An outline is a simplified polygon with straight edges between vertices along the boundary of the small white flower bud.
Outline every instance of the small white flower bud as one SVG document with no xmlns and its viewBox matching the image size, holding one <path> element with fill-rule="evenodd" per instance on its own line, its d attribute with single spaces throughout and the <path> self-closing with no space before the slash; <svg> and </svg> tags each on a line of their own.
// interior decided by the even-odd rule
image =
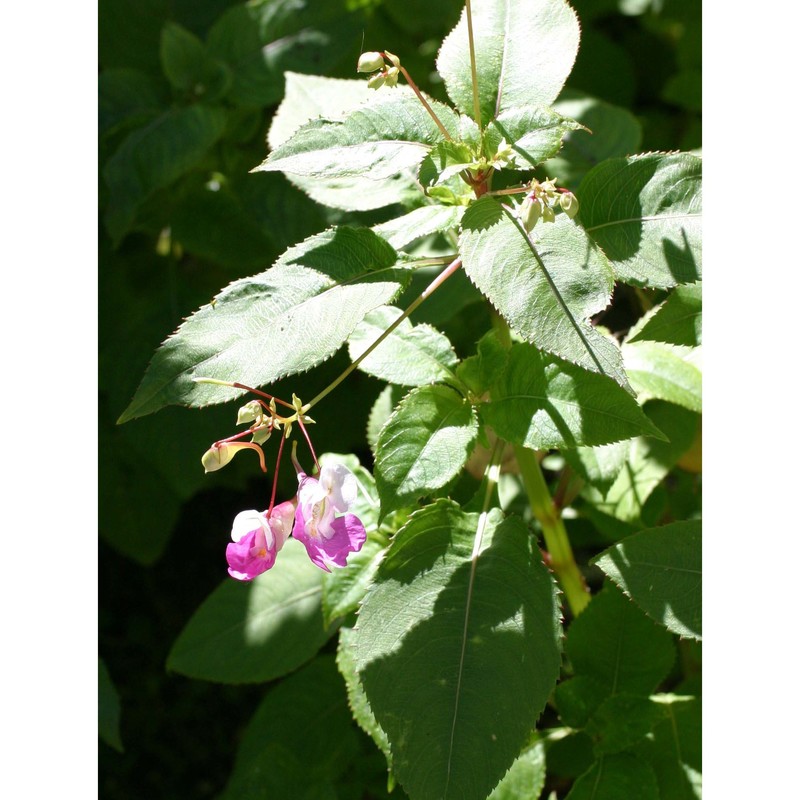
<svg viewBox="0 0 800 800">
<path fill-rule="evenodd" d="M 518 215 L 526 231 L 530 232 L 538 222 L 542 212 L 542 205 L 540 200 L 536 199 L 531 195 L 525 197 L 519 208 Z"/>
<path fill-rule="evenodd" d="M 368 80 L 367 84 L 368 88 L 377 90 L 386 83 L 386 78 L 385 74 L 381 72 L 374 75 Z"/>
<path fill-rule="evenodd" d="M 357 72 L 362 73 L 374 72 L 375 71 L 384 68 L 385 64 L 381 53 L 377 52 L 366 52 L 361 55 L 358 61 L 357 68 Z"/>
<path fill-rule="evenodd" d="M 255 400 L 249 402 L 238 410 L 237 425 L 253 422 L 259 419 L 262 415 L 262 410 L 260 404 Z"/>
<path fill-rule="evenodd" d="M 391 67 L 386 71 L 385 84 L 386 86 L 393 87 L 397 85 L 399 77 L 399 69 L 396 67 Z"/>
<path fill-rule="evenodd" d="M 542 218 L 544 222 L 555 222 L 555 213 L 551 207 L 545 204 L 542 211 Z"/>
<path fill-rule="evenodd" d="M 400 60 L 397 56 L 393 54 L 388 51 L 384 51 L 384 54 L 389 60 L 393 65 L 394 67 L 399 68 L 400 66 Z"/>
<path fill-rule="evenodd" d="M 560 206 L 569 217 L 573 218 L 577 215 L 579 208 L 579 203 L 575 195 L 570 192 L 561 193 L 559 200 Z"/>
</svg>

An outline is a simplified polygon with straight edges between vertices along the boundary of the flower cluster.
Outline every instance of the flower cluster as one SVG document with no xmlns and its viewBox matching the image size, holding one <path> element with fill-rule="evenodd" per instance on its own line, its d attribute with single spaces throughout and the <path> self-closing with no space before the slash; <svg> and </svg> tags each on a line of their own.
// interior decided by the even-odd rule
<svg viewBox="0 0 800 800">
<path fill-rule="evenodd" d="M 518 209 L 518 216 L 526 231 L 530 232 L 541 218 L 544 222 L 555 222 L 555 212 L 553 206 L 557 203 L 570 218 L 574 218 L 578 211 L 578 201 L 574 194 L 563 188 L 556 188 L 557 178 L 549 178 L 542 182 L 535 180 L 531 183 L 531 190 L 525 197 Z"/>
<path fill-rule="evenodd" d="M 366 531 L 359 518 L 348 511 L 357 499 L 358 487 L 356 477 L 342 464 L 324 464 L 317 479 L 300 472 L 298 476 L 299 486 L 297 497 L 274 507 L 271 512 L 243 511 L 235 518 L 231 535 L 232 543 L 228 544 L 226 552 L 230 575 L 238 580 L 249 581 L 273 566 L 277 555 L 290 534 L 303 543 L 312 562 L 323 570 L 331 572 L 331 567 L 345 567 L 349 553 L 360 551 L 366 539 Z"/>
<path fill-rule="evenodd" d="M 400 68 L 400 61 L 398 57 L 387 51 L 382 52 L 366 52 L 360 56 L 357 66 L 357 73 L 374 73 L 367 82 L 368 88 L 378 89 L 382 86 L 394 87 L 398 83 Z M 390 61 L 392 66 L 387 68 L 384 59 Z"/>
</svg>

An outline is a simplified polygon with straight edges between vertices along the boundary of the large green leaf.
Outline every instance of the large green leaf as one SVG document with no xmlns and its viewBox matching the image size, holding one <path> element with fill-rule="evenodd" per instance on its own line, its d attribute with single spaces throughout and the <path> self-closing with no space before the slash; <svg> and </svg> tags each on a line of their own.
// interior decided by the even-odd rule
<svg viewBox="0 0 800 800">
<path fill-rule="evenodd" d="M 290 538 L 283 547 L 273 568 L 247 584 L 228 579 L 210 595 L 197 610 L 175 642 L 168 657 L 167 668 L 193 678 L 233 684 L 268 681 L 288 673 L 313 657 L 332 633 L 324 627 L 321 605 L 323 572 L 311 563 L 302 544 Z"/>
<path fill-rule="evenodd" d="M 354 110 L 342 120 L 317 119 L 304 124 L 285 142 L 277 147 L 255 171 L 282 171 L 291 175 L 327 179 L 351 178 L 366 175 L 376 182 L 388 178 L 406 169 L 415 168 L 437 142 L 443 141 L 442 133 L 417 99 L 388 94 Z M 446 127 L 454 133 L 458 130 L 457 118 L 453 111 L 441 104 L 433 103 L 438 115 Z"/>
<path fill-rule="evenodd" d="M 289 140 L 299 128 L 311 120 L 322 118 L 329 120 L 342 120 L 359 106 L 376 101 L 376 96 L 364 79 L 337 79 L 287 72 L 284 97 L 273 118 L 268 137 L 269 148 L 275 150 Z M 401 202 L 404 198 L 420 196 L 413 173 L 409 171 L 388 180 L 376 181 L 365 175 L 327 180 L 291 175 L 290 180 L 316 201 L 325 205 L 350 210 L 367 210 Z M 397 86 L 391 97 L 411 97 L 414 93 L 407 87 Z"/>
<path fill-rule="evenodd" d="M 610 696 L 623 692 L 634 694 L 649 694 L 666 677 L 675 660 L 675 650 L 671 635 L 652 621 L 612 583 L 607 582 L 602 591 L 594 597 L 589 605 L 573 622 L 569 629 L 566 646 L 566 652 L 577 674 L 588 675 L 604 686 Z"/>
<path fill-rule="evenodd" d="M 399 250 L 404 248 L 409 244 L 423 237 L 457 228 L 465 210 L 464 206 L 453 206 L 427 205 L 413 210 L 406 214 L 383 223 L 374 227 L 375 232 L 382 236 L 395 248 Z"/>
<path fill-rule="evenodd" d="M 610 159 L 597 166 L 582 180 L 578 194 L 580 201 L 580 220 L 586 230 L 602 248 L 612 263 L 616 277 L 621 281 L 644 286 L 664 288 L 697 281 L 701 275 L 702 160 L 690 154 L 656 154 Z"/>
<path fill-rule="evenodd" d="M 579 23 L 574 11 L 564 0 L 475 0 L 471 4 L 481 118 L 484 125 L 504 111 L 526 105 L 548 106 L 555 100 L 572 68 L 577 53 L 580 35 Z M 449 96 L 462 112 L 473 115 L 473 93 L 466 8 L 459 22 L 443 42 L 437 61 L 437 68 L 443 79 Z"/>
<path fill-rule="evenodd" d="M 519 343 L 512 346 L 507 366 L 492 388 L 491 401 L 481 406 L 481 417 L 493 427 L 501 438 L 534 449 L 606 444 L 640 435 L 661 435 L 631 395 L 609 378 L 589 372 L 566 362 L 544 355 L 531 345 Z"/>
<path fill-rule="evenodd" d="M 563 214 L 559 214 L 554 223 L 540 223 L 528 235 L 510 208 L 487 196 L 469 208 L 462 220 L 461 251 L 465 270 L 470 278 L 521 336 L 538 347 L 595 372 L 608 375 L 627 387 L 619 348 L 590 325 L 589 318 L 608 306 L 613 288 L 613 275 L 607 259 L 583 231 Z"/>
<path fill-rule="evenodd" d="M 458 475 L 469 457 L 478 435 L 478 422 L 475 410 L 455 389 L 442 385 L 430 385 L 412 390 L 404 399 L 381 430 L 377 445 L 375 465 L 375 477 L 381 501 L 381 516 L 385 516 L 392 511 L 414 503 L 417 499 L 445 486 Z"/>
<path fill-rule="evenodd" d="M 701 525 L 700 519 L 674 523 L 643 531 L 626 538 L 597 557 L 594 562 L 651 617 L 675 633 L 692 638 L 700 639 L 702 635 L 702 601 L 701 592 L 702 560 Z"/>
<path fill-rule="evenodd" d="M 442 500 L 414 514 L 397 534 L 362 606 L 353 644 L 357 669 L 375 718 L 388 737 L 394 773 L 414 800 L 484 800 L 521 752 L 557 678 L 560 665 L 560 618 L 552 577 L 542 563 L 534 541 L 519 518 L 504 519 L 498 508 L 483 514 L 467 514 L 451 501 Z"/>
<path fill-rule="evenodd" d="M 107 228 L 113 240 L 117 243 L 131 227 L 140 204 L 156 191 L 167 186 L 198 164 L 212 146 L 223 134 L 227 120 L 227 111 L 216 107 L 195 105 L 185 108 L 172 109 L 162 114 L 146 126 L 130 133 L 104 167 L 103 176 L 109 190 L 109 197 L 105 220 Z"/>
<path fill-rule="evenodd" d="M 657 341 L 676 345 L 697 346 L 702 343 L 702 282 L 676 287 L 665 301 L 654 308 L 643 317 L 630 332 L 626 342 L 649 341 Z"/>
<path fill-rule="evenodd" d="M 243 733 L 230 779 L 220 800 L 272 800 L 276 798 L 297 799 L 326 796 L 312 793 L 312 787 L 318 791 L 332 788 L 331 784 L 358 755 L 358 742 L 351 721 L 344 684 L 331 656 L 321 656 L 274 687 L 262 701 Z"/>
<path fill-rule="evenodd" d="M 701 348 L 694 348 L 649 341 L 641 341 L 632 343 L 623 343 L 622 353 L 627 375 L 641 402 L 645 402 L 650 399 L 657 399 L 675 403 L 698 413 L 702 412 L 702 389 Z"/>
<path fill-rule="evenodd" d="M 661 800 L 654 772 L 646 762 L 629 754 L 603 756 L 585 773 L 580 776 L 564 800 L 622 800 L 622 798 L 636 798 L 636 800 Z"/>
<path fill-rule="evenodd" d="M 418 386 L 448 379 L 455 380 L 453 371 L 458 359 L 447 337 L 429 325 L 414 325 L 406 319 L 376 348 L 360 363 L 359 368 L 367 373 L 390 383 L 408 386 Z M 350 358 L 355 361 L 403 313 L 401 309 L 391 306 L 385 306 L 370 312 L 355 329 L 348 340 Z"/>
<path fill-rule="evenodd" d="M 197 406 L 229 400 L 242 392 L 209 384 L 195 383 L 192 377 L 206 377 L 253 386 L 265 385 L 285 376 L 308 370 L 334 354 L 368 312 L 392 300 L 404 284 L 408 271 L 394 267 L 397 257 L 394 249 L 368 229 L 335 228 L 317 235 L 285 252 L 271 269 L 252 277 L 236 281 L 223 290 L 212 303 L 204 306 L 187 319 L 156 353 L 136 393 L 120 422 L 150 413 L 170 404 Z"/>
</svg>

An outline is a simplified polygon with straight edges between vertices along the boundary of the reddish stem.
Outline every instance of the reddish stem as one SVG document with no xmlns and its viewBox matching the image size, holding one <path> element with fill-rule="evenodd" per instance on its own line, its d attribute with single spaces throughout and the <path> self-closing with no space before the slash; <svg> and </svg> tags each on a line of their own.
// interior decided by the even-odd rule
<svg viewBox="0 0 800 800">
<path fill-rule="evenodd" d="M 272 492 L 267 516 L 270 516 L 274 507 L 276 495 L 279 470 L 282 452 L 285 441 L 285 435 L 282 435 L 281 438 L 275 466 Z"/>
</svg>

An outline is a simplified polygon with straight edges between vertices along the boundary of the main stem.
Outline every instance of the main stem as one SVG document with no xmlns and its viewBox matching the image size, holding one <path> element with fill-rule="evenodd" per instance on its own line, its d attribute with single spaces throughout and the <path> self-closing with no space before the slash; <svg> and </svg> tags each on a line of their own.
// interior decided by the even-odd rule
<svg viewBox="0 0 800 800">
<path fill-rule="evenodd" d="M 558 579 L 574 616 L 578 615 L 588 604 L 591 598 L 583 577 L 577 565 L 563 521 L 552 499 L 534 451 L 515 444 L 514 450 L 533 514 L 540 523 L 550 560 L 550 564 Z"/>
<path fill-rule="evenodd" d="M 428 297 L 446 280 L 456 272 L 461 265 L 461 260 L 459 256 L 431 282 L 428 286 L 388 328 L 339 376 L 308 403 L 303 406 L 303 414 L 308 411 L 325 397 L 347 378 L 369 354 L 376 348 Z"/>
</svg>

